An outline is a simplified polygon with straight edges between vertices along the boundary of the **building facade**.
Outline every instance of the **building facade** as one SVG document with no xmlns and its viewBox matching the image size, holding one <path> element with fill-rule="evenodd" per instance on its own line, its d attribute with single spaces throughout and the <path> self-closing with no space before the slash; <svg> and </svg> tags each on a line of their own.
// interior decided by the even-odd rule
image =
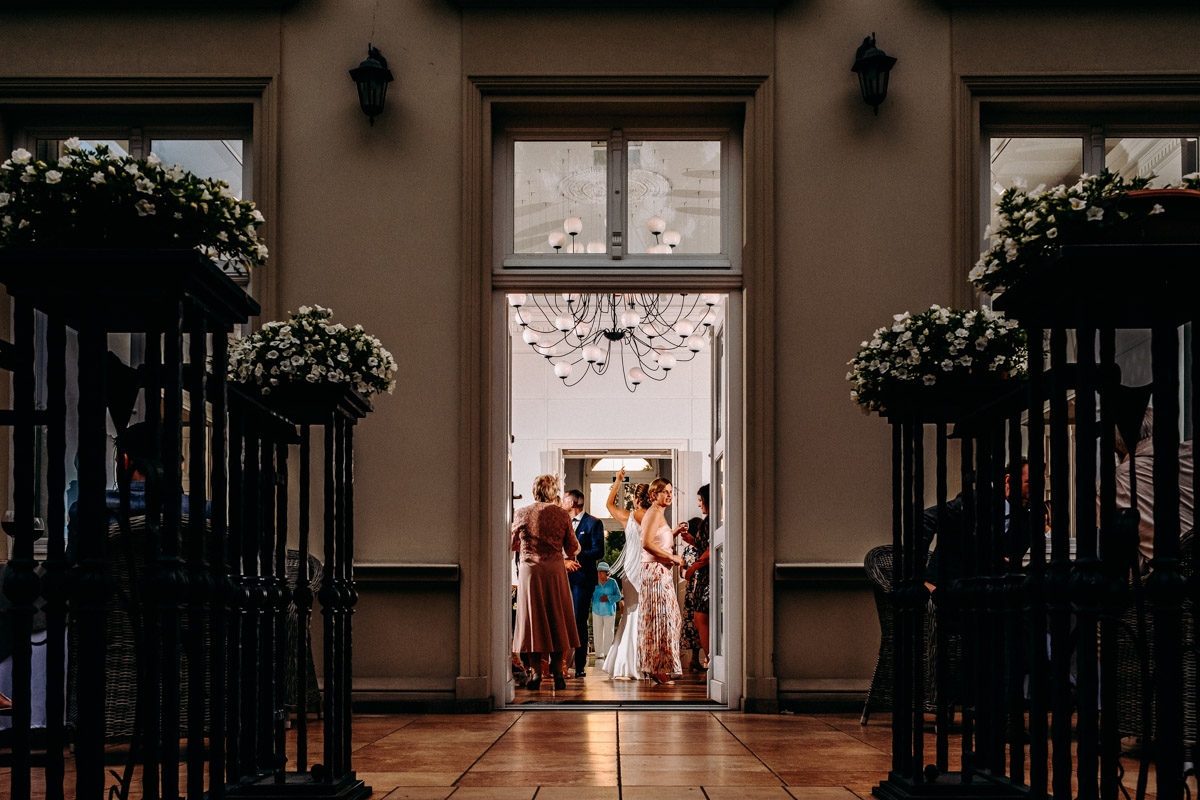
<svg viewBox="0 0 1200 800">
<path fill-rule="evenodd" d="M 1182 141 L 1177 170 L 1193 171 L 1200 120 L 1200 78 L 1194 48 L 1200 12 L 1189 4 L 984 3 L 928 0 L 611 4 L 585 9 L 539 3 L 426 0 L 297 0 L 288 3 L 196 4 L 168 12 L 152 5 L 9 9 L 0 12 L 0 144 L 9 149 L 73 135 L 123 142 L 137 156 L 173 141 L 235 141 L 244 189 L 265 214 L 270 263 L 249 278 L 266 320 L 315 302 L 379 335 L 401 363 L 396 394 L 380 398 L 357 453 L 355 676 L 357 699 L 482 710 L 507 703 L 507 534 L 511 413 L 507 293 L 543 291 L 709 291 L 728 296 L 727 433 L 723 446 L 728 507 L 726 704 L 766 712 L 787 703 L 862 698 L 873 668 L 879 633 L 862 555 L 891 536 L 890 439 L 885 421 L 863 417 L 849 400 L 844 365 L 871 331 L 904 310 L 977 303 L 965 278 L 980 249 L 998 158 L 996 141 L 1077 140 L 1080 162 L 1049 166 L 1032 155 L 1007 178 L 1111 167 L 1120 140 Z M 605 263 L 521 259 L 506 236 L 513 180 L 506 142 L 530 133 L 552 141 L 630 135 L 722 141 L 721 246 L 681 266 L 628 255 Z M 380 117 L 368 125 L 347 72 L 365 56 L 368 41 L 382 51 L 395 78 Z M 864 35 L 898 59 L 886 100 L 873 115 L 849 69 Z M 1151 147 L 1133 169 L 1153 169 L 1172 154 Z"/>
</svg>

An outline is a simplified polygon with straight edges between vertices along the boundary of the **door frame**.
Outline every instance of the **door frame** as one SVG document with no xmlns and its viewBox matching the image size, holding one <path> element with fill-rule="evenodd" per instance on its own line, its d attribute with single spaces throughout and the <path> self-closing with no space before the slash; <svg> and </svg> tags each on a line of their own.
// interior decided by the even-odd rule
<svg viewBox="0 0 1200 800">
<path fill-rule="evenodd" d="M 596 291 L 620 284 L 623 289 L 650 288 L 672 291 L 742 292 L 742 353 L 740 485 L 760 487 L 755 493 L 742 492 L 741 552 L 746 554 L 740 572 L 741 708 L 770 714 L 778 710 L 778 691 L 774 668 L 775 449 L 774 166 L 773 80 L 761 75 L 709 76 L 465 76 L 463 88 L 463 211 L 460 298 L 460 401 L 458 538 L 460 572 L 458 673 L 455 690 L 458 707 L 475 709 L 503 703 L 508 669 L 497 675 L 495 654 L 507 646 L 508 618 L 498 627 L 494 587 L 509 580 L 494 550 L 509 507 L 507 420 L 509 397 L 502 379 L 509 354 L 503 291 L 533 291 L 551 284 L 558 290 Z M 518 100 L 532 102 L 566 98 L 600 102 L 735 102 L 744 108 L 742 187 L 742 273 L 603 275 L 593 272 L 574 275 L 494 274 L 492 247 L 492 104 Z"/>
</svg>

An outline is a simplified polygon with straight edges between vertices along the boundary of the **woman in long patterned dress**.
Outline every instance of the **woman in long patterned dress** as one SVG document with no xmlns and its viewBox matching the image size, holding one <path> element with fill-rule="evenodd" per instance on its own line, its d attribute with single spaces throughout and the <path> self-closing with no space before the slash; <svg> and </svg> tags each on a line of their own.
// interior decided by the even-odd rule
<svg viewBox="0 0 1200 800">
<path fill-rule="evenodd" d="M 710 604 L 710 581 L 709 566 L 710 558 L 709 485 L 705 484 L 698 490 L 697 499 L 704 516 L 699 526 L 692 532 L 693 545 L 698 552 L 697 559 L 686 569 L 685 576 L 690 582 L 685 604 L 691 614 L 700 647 L 703 651 L 705 660 L 700 662 L 699 667 L 705 670 L 711 657 L 709 652 L 710 638 L 709 612 Z"/>
<path fill-rule="evenodd" d="M 564 556 L 569 559 L 579 553 L 580 546 L 572 529 L 570 515 L 555 502 L 559 491 L 558 478 L 552 475 L 543 475 L 535 479 L 533 490 L 535 503 L 516 510 L 512 526 L 511 550 L 519 552 L 517 603 L 513 650 L 527 656 L 535 675 L 525 686 L 532 690 L 539 689 L 541 681 L 541 654 L 550 653 L 551 672 L 556 690 L 565 688 L 562 653 L 580 646 Z"/>
<path fill-rule="evenodd" d="M 643 677 L 638 665 L 639 636 L 638 631 L 639 584 L 642 571 L 642 534 L 640 524 L 651 504 L 648 484 L 637 484 L 634 490 L 634 508 L 629 512 L 616 504 L 616 494 L 623 482 L 625 470 L 621 469 L 613 485 L 606 505 L 611 515 L 626 526 L 624 549 L 614 563 L 610 576 L 621 578 L 624 609 L 613 644 L 604 658 L 602 669 L 613 679 L 639 680 Z"/>
<path fill-rule="evenodd" d="M 658 477 L 650 486 L 652 505 L 643 520 L 642 578 L 639 589 L 639 669 L 658 684 L 672 683 L 672 676 L 681 674 L 680 657 L 681 618 L 672 567 L 682 564 L 682 557 L 673 552 L 673 536 L 686 530 L 688 524 L 682 523 L 673 531 L 666 519 L 665 511 L 673 502 L 672 484 Z"/>
</svg>

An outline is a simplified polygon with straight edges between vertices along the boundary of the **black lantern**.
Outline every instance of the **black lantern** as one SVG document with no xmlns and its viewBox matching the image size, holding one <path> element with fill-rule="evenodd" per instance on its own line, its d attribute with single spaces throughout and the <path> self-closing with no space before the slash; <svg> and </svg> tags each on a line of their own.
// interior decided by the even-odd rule
<svg viewBox="0 0 1200 800">
<path fill-rule="evenodd" d="M 361 62 L 359 66 L 349 71 L 350 75 L 357 85 L 361 108 L 369 118 L 372 126 L 375 117 L 382 113 L 388 84 L 394 80 L 386 61 L 378 49 L 368 44 L 368 58 Z"/>
<path fill-rule="evenodd" d="M 858 74 L 863 100 L 873 107 L 875 114 L 878 115 L 878 107 L 886 97 L 890 72 L 897 60 L 876 47 L 875 33 L 865 39 L 858 49 L 852 71 Z"/>
</svg>

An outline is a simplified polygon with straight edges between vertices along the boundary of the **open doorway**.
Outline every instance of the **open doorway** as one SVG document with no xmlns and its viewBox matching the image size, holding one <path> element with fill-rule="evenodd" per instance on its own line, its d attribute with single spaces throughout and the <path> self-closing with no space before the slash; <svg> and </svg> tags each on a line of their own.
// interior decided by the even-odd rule
<svg viewBox="0 0 1200 800">
<path fill-rule="evenodd" d="M 728 690 L 741 682 L 730 654 L 740 647 L 737 630 L 726 630 L 725 620 L 737 620 L 740 590 L 728 584 L 741 554 L 728 544 L 735 501 L 726 482 L 731 473 L 725 454 L 732 439 L 728 432 L 730 387 L 729 335 L 740 298 L 723 295 L 614 295 L 643 313 L 643 297 L 657 297 L 661 313 L 649 351 L 615 339 L 605 355 L 614 369 L 596 370 L 576 340 L 582 339 L 560 314 L 567 297 L 580 304 L 587 295 L 538 295 L 536 304 L 528 294 L 518 307 L 505 297 L 508 401 L 508 464 L 512 499 L 508 512 L 532 502 L 531 486 L 536 475 L 558 474 L 563 491 L 579 490 L 584 510 L 604 524 L 604 562 L 613 563 L 624 545 L 624 527 L 604 506 L 619 468 L 625 465 L 627 487 L 618 490 L 623 502 L 629 502 L 632 486 L 661 478 L 674 484 L 674 499 L 665 514 L 671 525 L 703 516 L 696 492 L 717 478 L 723 485 L 710 487 L 712 510 L 721 509 L 719 553 L 711 546 L 705 607 L 712 630 L 709 650 L 689 646 L 696 641 L 695 629 L 680 642 L 680 668 L 671 685 L 612 678 L 605 669 L 607 642 L 597 631 L 595 614 L 589 619 L 589 650 L 583 679 L 567 679 L 567 690 L 527 692 L 511 681 L 497 696 L 508 706 L 600 706 L 713 705 L 738 707 L 741 692 Z M 682 617 L 697 603 L 680 567 L 672 575 Z M 671 545 L 674 553 L 694 558 L 700 554 L 677 536 Z M 513 576 L 515 561 L 504 529 L 502 551 Z M 617 632 L 622 628 L 619 610 L 611 619 Z M 530 334 L 539 330 L 557 330 L 562 335 Z M 619 306 L 612 327 L 633 321 L 619 319 Z M 574 370 L 558 367 L 574 359 Z M 512 597 L 504 597 L 505 608 L 512 609 Z"/>
</svg>

